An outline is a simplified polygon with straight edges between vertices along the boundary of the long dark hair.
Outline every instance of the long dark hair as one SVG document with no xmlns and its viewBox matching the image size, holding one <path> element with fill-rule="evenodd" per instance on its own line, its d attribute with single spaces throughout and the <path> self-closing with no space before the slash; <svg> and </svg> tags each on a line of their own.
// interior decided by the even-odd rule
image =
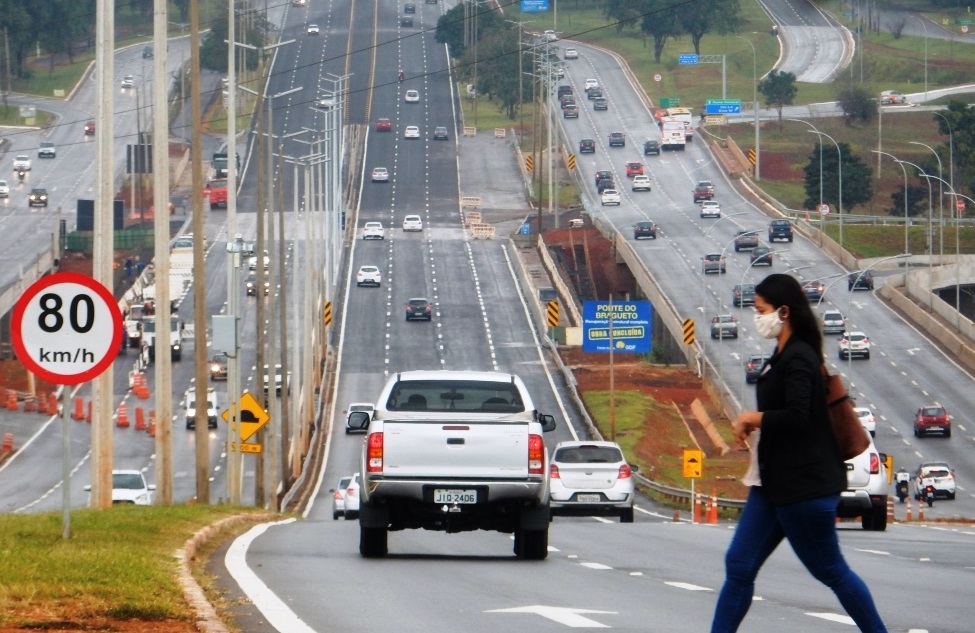
<svg viewBox="0 0 975 633">
<path fill-rule="evenodd" d="M 770 274 L 756 286 L 755 292 L 776 309 L 786 305 L 789 314 L 788 318 L 790 323 L 793 335 L 809 344 L 823 360 L 823 337 L 816 318 L 811 308 L 808 300 L 799 283 L 794 277 L 784 274 Z"/>
</svg>

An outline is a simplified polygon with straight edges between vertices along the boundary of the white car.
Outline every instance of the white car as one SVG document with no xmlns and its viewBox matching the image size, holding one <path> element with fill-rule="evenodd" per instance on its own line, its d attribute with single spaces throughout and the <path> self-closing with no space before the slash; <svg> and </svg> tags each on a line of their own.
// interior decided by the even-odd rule
<svg viewBox="0 0 975 633">
<path fill-rule="evenodd" d="M 413 231 L 422 231 L 423 227 L 421 216 L 417 215 L 408 215 L 404 218 L 402 227 L 404 232 Z"/>
<path fill-rule="evenodd" d="M 703 218 L 721 218 L 721 208 L 720 203 L 712 200 L 705 200 L 701 202 L 700 217 Z"/>
<path fill-rule="evenodd" d="M 329 491 L 332 495 L 332 506 L 333 520 L 338 520 L 339 516 L 344 516 L 345 508 L 346 491 L 349 485 L 352 480 L 352 476 L 346 476 L 340 478 L 335 487 Z"/>
<path fill-rule="evenodd" d="M 346 520 L 358 518 L 360 509 L 360 473 L 355 473 L 352 477 L 345 491 L 345 505 L 344 516 Z"/>
<path fill-rule="evenodd" d="M 318 35 L 320 31 L 318 24 L 309 24 L 306 31 L 307 35 Z"/>
<path fill-rule="evenodd" d="M 376 286 L 377 287 L 381 286 L 381 272 L 377 266 L 371 265 L 362 265 L 358 270 L 356 276 L 356 282 L 359 287 L 366 285 Z"/>
<path fill-rule="evenodd" d="M 185 426 L 187 430 L 194 430 L 197 416 L 196 389 L 192 387 L 186 391 L 184 406 L 185 410 Z M 218 414 L 216 402 L 216 393 L 214 388 L 207 388 L 206 393 L 206 402 L 207 424 L 208 429 L 216 429 L 218 425 Z"/>
<path fill-rule="evenodd" d="M 876 422 L 875 417 L 870 409 L 866 407 L 855 407 L 854 409 L 864 429 L 873 437 L 875 436 L 876 428 Z"/>
<path fill-rule="evenodd" d="M 846 360 L 850 358 L 858 356 L 868 360 L 870 357 L 870 349 L 871 345 L 870 340 L 863 332 L 844 332 L 839 342 L 838 347 L 838 356 L 840 360 Z"/>
<path fill-rule="evenodd" d="M 633 178 L 631 187 L 632 191 L 651 191 L 651 181 L 649 176 L 643 175 L 637 175 Z"/>
<path fill-rule="evenodd" d="M 824 334 L 842 334 L 846 329 L 845 320 L 841 312 L 834 310 L 828 310 L 823 313 L 823 317 L 822 321 Z"/>
<path fill-rule="evenodd" d="M 372 170 L 371 181 L 375 183 L 376 182 L 389 182 L 389 177 L 388 170 L 384 167 L 377 167 Z"/>
<path fill-rule="evenodd" d="M 614 205 L 619 206 L 621 202 L 621 197 L 619 192 L 614 189 L 605 189 L 601 194 L 601 206 L 610 205 Z"/>
<path fill-rule="evenodd" d="M 591 88 L 598 88 L 599 86 L 598 80 L 594 78 L 586 78 L 584 84 L 584 91 L 585 91 Z"/>
<path fill-rule="evenodd" d="M 366 411 L 371 417 L 376 407 L 371 403 L 363 403 L 351 403 L 346 410 L 347 415 L 360 411 Z M 364 432 L 364 430 L 354 428 L 347 426 L 344 432 L 347 434 Z"/>
<path fill-rule="evenodd" d="M 578 53 L 577 49 L 573 48 L 566 48 L 564 51 L 563 58 L 566 60 L 574 59 L 578 59 Z"/>
<path fill-rule="evenodd" d="M 934 486 L 935 497 L 941 497 L 950 500 L 956 499 L 956 484 L 954 471 L 947 462 L 925 462 L 920 465 L 914 475 L 916 494 L 920 495 L 928 485 Z"/>
<path fill-rule="evenodd" d="M 632 473 L 636 469 L 628 465 L 621 449 L 615 442 L 603 441 L 565 441 L 557 444 L 553 452 L 549 468 L 551 515 L 556 516 L 618 515 L 621 523 L 632 523 L 634 518 L 634 488 Z"/>
<path fill-rule="evenodd" d="M 384 229 L 381 222 L 366 222 L 363 228 L 363 239 L 377 239 L 384 240 Z"/>
<path fill-rule="evenodd" d="M 152 504 L 152 494 L 156 487 L 153 483 L 148 485 L 143 474 L 140 470 L 112 470 L 112 504 L 130 504 L 148 506 Z M 92 487 L 90 484 L 86 484 L 83 489 L 89 493 Z"/>
<path fill-rule="evenodd" d="M 135 83 L 134 76 L 130 75 L 125 75 L 120 83 L 120 87 L 124 89 L 133 88 Z"/>
<path fill-rule="evenodd" d="M 552 30 L 545 30 L 543 34 L 546 41 L 551 42 L 557 41 L 558 37 L 556 31 Z"/>
<path fill-rule="evenodd" d="M 404 97 L 404 101 L 408 103 L 419 103 L 420 97 L 418 90 L 411 89 L 406 91 Z"/>
<path fill-rule="evenodd" d="M 256 271 L 258 263 L 258 259 L 256 255 L 248 258 L 248 269 L 251 271 Z M 266 251 L 263 258 L 264 269 L 269 270 L 270 258 Z"/>
<path fill-rule="evenodd" d="M 407 126 L 404 131 L 404 138 L 411 139 L 420 139 L 420 132 L 418 126 Z"/>
<path fill-rule="evenodd" d="M 887 503 L 889 486 L 885 464 L 883 460 L 885 456 L 880 453 L 874 444 L 873 439 L 869 437 L 870 443 L 868 449 L 859 455 L 846 461 L 847 489 L 841 492 L 836 511 L 837 516 L 843 518 L 860 517 L 863 530 L 884 531 L 887 525 Z"/>
<path fill-rule="evenodd" d="M 553 69 L 553 76 L 557 79 L 563 79 L 565 76 L 565 66 L 555 66 Z"/>
<path fill-rule="evenodd" d="M 0 180 L 0 197 L 5 198 L 9 197 L 9 191 L 10 191 L 8 182 L 5 180 Z"/>
<path fill-rule="evenodd" d="M 31 158 L 26 154 L 18 154 L 15 158 L 13 164 L 13 171 L 30 171 L 32 167 Z"/>
</svg>

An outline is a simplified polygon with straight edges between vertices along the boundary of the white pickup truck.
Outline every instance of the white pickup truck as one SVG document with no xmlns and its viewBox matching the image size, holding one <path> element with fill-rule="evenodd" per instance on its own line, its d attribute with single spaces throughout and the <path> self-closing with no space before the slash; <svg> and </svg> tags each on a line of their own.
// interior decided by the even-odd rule
<svg viewBox="0 0 975 633">
<path fill-rule="evenodd" d="M 453 533 L 478 530 L 490 530 L 514 534 L 514 554 L 525 560 L 546 559 L 550 518 L 548 473 L 549 463 L 543 433 L 555 430 L 555 418 L 536 410 L 521 378 L 507 373 L 464 371 L 412 371 L 393 374 L 379 396 L 374 412 L 352 411 L 348 417 L 348 428 L 367 431 L 361 465 L 362 478 L 359 521 L 360 531 L 359 553 L 364 557 L 385 557 L 389 530 L 424 529 Z"/>
</svg>

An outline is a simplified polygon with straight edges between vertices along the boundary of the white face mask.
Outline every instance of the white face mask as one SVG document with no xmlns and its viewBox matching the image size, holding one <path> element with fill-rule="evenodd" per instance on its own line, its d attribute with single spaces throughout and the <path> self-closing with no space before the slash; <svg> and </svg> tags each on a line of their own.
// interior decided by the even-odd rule
<svg viewBox="0 0 975 633">
<path fill-rule="evenodd" d="M 780 319 L 778 311 L 774 311 L 766 314 L 760 314 L 756 312 L 754 316 L 754 323 L 758 333 L 762 337 L 768 339 L 773 339 L 778 337 L 782 330 L 784 322 Z"/>
</svg>

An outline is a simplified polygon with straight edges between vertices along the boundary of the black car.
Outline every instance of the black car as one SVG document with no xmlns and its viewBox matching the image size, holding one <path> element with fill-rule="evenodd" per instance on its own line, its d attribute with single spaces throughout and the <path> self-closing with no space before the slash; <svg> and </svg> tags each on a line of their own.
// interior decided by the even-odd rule
<svg viewBox="0 0 975 633">
<path fill-rule="evenodd" d="M 610 178 L 603 178 L 598 181 L 597 185 L 597 193 L 602 194 L 604 190 L 609 189 L 615 189 L 614 181 Z"/>
<path fill-rule="evenodd" d="M 819 302 L 822 298 L 825 291 L 825 286 L 822 282 L 815 280 L 804 283 L 802 288 L 805 295 L 812 302 Z"/>
<path fill-rule="evenodd" d="M 749 356 L 745 363 L 745 377 L 746 383 L 751 384 L 756 383 L 766 363 L 771 357 L 769 354 L 754 354 Z"/>
<path fill-rule="evenodd" d="M 587 90 L 587 97 L 589 100 L 593 100 L 597 98 L 603 98 L 603 93 L 601 88 L 595 87 L 597 88 L 591 88 Z"/>
<path fill-rule="evenodd" d="M 216 352 L 209 362 L 209 370 L 211 381 L 228 380 L 228 358 L 226 353 L 220 352 Z"/>
<path fill-rule="evenodd" d="M 755 306 L 755 284 L 736 284 L 733 289 L 733 305 L 736 307 L 751 306 Z"/>
<path fill-rule="evenodd" d="M 605 179 L 612 179 L 612 172 L 605 170 L 601 170 L 596 172 L 594 180 L 594 184 L 598 185 L 599 181 Z"/>
<path fill-rule="evenodd" d="M 48 195 L 46 189 L 42 188 L 32 188 L 28 196 L 29 207 L 39 206 L 44 207 L 48 207 Z"/>
<path fill-rule="evenodd" d="M 579 143 L 579 153 L 595 153 L 596 147 L 594 139 L 582 139 Z"/>
<path fill-rule="evenodd" d="M 404 6 L 404 13 L 409 14 L 413 14 L 416 12 L 416 8 L 414 3 L 410 2 L 411 3 L 405 3 Z"/>
<path fill-rule="evenodd" d="M 576 105 L 575 97 L 572 95 L 566 95 L 560 98 L 560 105 L 563 110 L 569 105 Z"/>
<path fill-rule="evenodd" d="M 611 132 L 608 139 L 608 143 L 610 147 L 625 147 L 625 137 L 623 132 Z"/>
<path fill-rule="evenodd" d="M 848 290 L 874 290 L 874 279 L 871 271 L 867 271 L 850 273 L 848 276 Z"/>
<path fill-rule="evenodd" d="M 414 320 L 432 320 L 432 307 L 428 299 L 424 298 L 411 298 L 406 305 L 405 310 L 405 318 L 407 321 Z"/>
<path fill-rule="evenodd" d="M 793 240 L 793 229 L 790 221 L 786 219 L 779 219 L 770 221 L 768 228 L 768 238 L 769 242 L 773 242 L 776 240 L 783 239 L 791 243 Z"/>
<path fill-rule="evenodd" d="M 608 100 L 604 97 L 598 97 L 593 100 L 593 111 L 599 111 L 608 110 Z"/>
<path fill-rule="evenodd" d="M 644 155 L 660 155 L 660 146 L 659 141 L 655 140 L 648 140 L 644 142 L 643 151 Z"/>
<path fill-rule="evenodd" d="M 656 239 L 657 235 L 657 227 L 653 221 L 640 221 L 635 224 L 633 228 L 634 234 L 634 239 L 637 240 L 645 238 Z"/>
<path fill-rule="evenodd" d="M 750 257 L 750 265 L 757 266 L 763 265 L 772 266 L 772 255 L 770 249 L 765 246 L 759 246 L 752 249 Z"/>
<path fill-rule="evenodd" d="M 404 27 L 412 27 L 414 24 L 412 16 L 403 16 L 400 21 L 400 25 Z"/>
<path fill-rule="evenodd" d="M 433 140 L 449 140 L 449 136 L 447 128 L 443 126 L 439 126 L 434 129 L 433 135 Z"/>
<path fill-rule="evenodd" d="M 560 85 L 557 90 L 557 97 L 560 99 L 565 96 L 573 94 L 573 90 L 572 86 L 568 85 Z"/>
</svg>

